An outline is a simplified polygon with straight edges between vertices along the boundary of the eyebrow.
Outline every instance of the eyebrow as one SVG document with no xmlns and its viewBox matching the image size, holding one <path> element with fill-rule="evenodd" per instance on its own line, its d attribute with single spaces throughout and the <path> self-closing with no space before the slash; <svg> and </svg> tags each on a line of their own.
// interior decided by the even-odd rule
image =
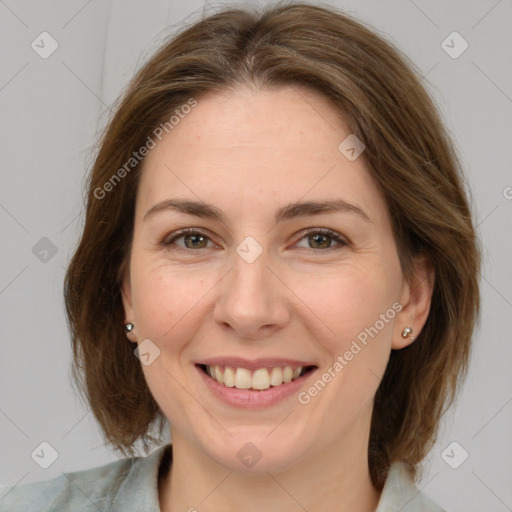
<svg viewBox="0 0 512 512">
<path fill-rule="evenodd" d="M 320 201 L 311 201 L 291 203 L 277 210 L 274 219 L 276 224 L 284 221 L 306 216 L 340 212 L 357 214 L 367 222 L 373 223 L 363 209 L 356 205 L 340 199 L 335 200 Z M 181 199 L 169 199 L 158 203 L 150 208 L 145 214 L 143 220 L 145 221 L 157 214 L 164 211 L 175 211 L 186 214 L 218 221 L 226 224 L 226 219 L 222 211 L 215 206 L 204 202 Z"/>
</svg>

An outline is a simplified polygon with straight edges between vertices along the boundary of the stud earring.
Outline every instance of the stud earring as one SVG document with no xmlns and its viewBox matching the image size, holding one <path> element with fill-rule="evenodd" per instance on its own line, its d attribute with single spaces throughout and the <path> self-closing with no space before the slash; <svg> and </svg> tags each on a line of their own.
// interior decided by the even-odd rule
<svg viewBox="0 0 512 512">
<path fill-rule="evenodd" d="M 412 328 L 408 327 L 405 327 L 402 333 L 402 337 L 405 338 L 406 338 L 413 332 Z M 410 339 L 412 341 L 414 341 L 415 338 L 411 336 Z"/>
<path fill-rule="evenodd" d="M 126 323 L 125 325 L 125 329 L 128 334 L 131 334 L 135 327 L 133 323 Z"/>
</svg>

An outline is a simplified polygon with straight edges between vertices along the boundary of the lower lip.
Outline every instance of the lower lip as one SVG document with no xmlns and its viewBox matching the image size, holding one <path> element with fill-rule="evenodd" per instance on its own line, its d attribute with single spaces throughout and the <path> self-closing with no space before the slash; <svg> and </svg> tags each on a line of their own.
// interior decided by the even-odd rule
<svg viewBox="0 0 512 512">
<path fill-rule="evenodd" d="M 296 379 L 286 383 L 260 391 L 246 390 L 242 390 L 232 387 L 227 387 L 219 383 L 204 372 L 200 366 L 195 366 L 209 390 L 222 401 L 232 406 L 244 408 L 262 408 L 274 405 L 293 395 L 297 395 L 307 379 L 317 370 L 315 369 Z"/>
</svg>

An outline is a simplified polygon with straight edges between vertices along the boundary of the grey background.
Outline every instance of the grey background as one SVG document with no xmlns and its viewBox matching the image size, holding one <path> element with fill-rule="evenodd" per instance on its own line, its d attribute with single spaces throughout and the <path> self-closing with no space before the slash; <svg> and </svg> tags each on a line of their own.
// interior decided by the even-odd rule
<svg viewBox="0 0 512 512">
<path fill-rule="evenodd" d="M 82 189 L 85 173 L 94 155 L 92 147 L 109 111 L 109 107 L 133 74 L 167 34 L 177 31 L 183 20 L 198 19 L 204 7 L 207 14 L 216 3 L 205 4 L 201 1 L 49 1 L 45 2 L 0 0 L 0 144 L 0 224 L 1 228 L 0 303 L 1 326 L 0 391 L 0 487 L 49 479 L 66 472 L 103 464 L 117 457 L 103 445 L 97 426 L 69 383 L 70 347 L 63 306 L 62 283 L 65 268 L 82 225 Z M 473 196 L 476 222 L 485 251 L 482 283 L 483 313 L 474 348 L 469 375 L 456 407 L 446 416 L 438 441 L 425 463 L 419 487 L 448 511 L 512 511 L 512 373 L 510 369 L 512 346 L 508 323 L 512 313 L 511 233 L 512 195 L 512 68 L 512 0 L 450 1 L 403 0 L 391 1 L 336 1 L 331 2 L 366 22 L 404 51 L 421 70 L 423 81 L 435 99 L 461 155 Z M 40 468 L 30 456 L 43 440 L 48 442 L 58 451 L 58 459 L 47 469 Z M 48 31 L 60 46 L 48 59 L 42 59 L 30 46 L 42 31 Z M 441 42 L 455 30 L 469 43 L 469 48 L 455 60 L 441 48 Z M 469 458 L 455 470 L 442 459 L 443 452 L 454 440 L 469 453 Z M 45 256 L 36 250 L 49 239 L 58 251 Z M 453 460 L 461 456 L 461 447 L 450 453 Z"/>
</svg>

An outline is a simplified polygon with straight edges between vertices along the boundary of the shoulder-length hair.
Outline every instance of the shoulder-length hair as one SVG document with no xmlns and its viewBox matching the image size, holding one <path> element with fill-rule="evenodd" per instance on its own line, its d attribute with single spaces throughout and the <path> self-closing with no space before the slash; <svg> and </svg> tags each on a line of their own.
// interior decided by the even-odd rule
<svg viewBox="0 0 512 512">
<path fill-rule="evenodd" d="M 134 454 L 134 442 L 155 442 L 148 429 L 166 420 L 147 387 L 141 367 L 125 335 L 123 307 L 120 290 L 122 274 L 129 257 L 134 223 L 135 196 L 144 158 L 134 159 L 133 154 L 153 140 L 161 126 L 171 129 L 173 115 L 179 115 L 181 106 L 199 101 L 202 95 L 246 85 L 267 89 L 296 85 L 306 87 L 328 99 L 366 148 L 364 155 L 388 206 L 403 275 L 411 280 L 414 255 L 425 252 L 435 268 L 435 281 L 428 320 L 414 343 L 401 350 L 393 350 L 375 397 L 368 451 L 370 473 L 374 485 L 381 490 L 391 463 L 398 459 L 407 463 L 416 478 L 420 463 L 435 441 L 441 417 L 452 404 L 466 375 L 473 331 L 480 316 L 479 280 L 481 252 L 472 222 L 467 185 L 453 144 L 415 66 L 399 50 L 367 27 L 331 7 L 295 2 L 275 4 L 260 11 L 250 8 L 226 8 L 192 24 L 164 44 L 137 73 L 125 91 L 99 141 L 99 149 L 88 178 L 85 223 L 81 238 L 67 270 L 64 286 L 65 302 L 73 349 L 73 373 L 103 431 L 106 441 L 123 454 Z"/>
</svg>

